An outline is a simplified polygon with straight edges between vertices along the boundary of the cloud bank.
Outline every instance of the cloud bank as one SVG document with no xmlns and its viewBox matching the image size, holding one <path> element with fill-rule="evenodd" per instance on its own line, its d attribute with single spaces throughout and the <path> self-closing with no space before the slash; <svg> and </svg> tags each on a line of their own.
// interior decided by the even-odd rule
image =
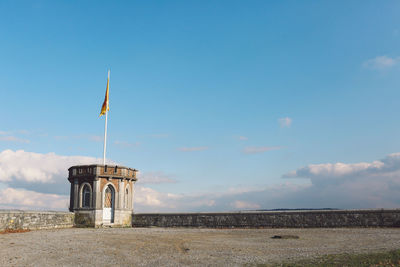
<svg viewBox="0 0 400 267">
<path fill-rule="evenodd" d="M 325 180 L 334 181 L 338 179 L 353 179 L 373 177 L 373 178 L 380 179 L 387 177 L 400 176 L 400 153 L 388 154 L 384 159 L 371 162 L 365 162 L 349 164 L 341 163 L 312 164 L 298 169 L 282 176 L 285 178 L 309 178 L 315 181 Z"/>
<path fill-rule="evenodd" d="M 42 210 L 64 210 L 68 209 L 69 200 L 69 196 L 64 195 L 39 193 L 34 191 L 27 190 L 21 189 L 7 188 L 0 191 L 0 208 L 5 209 L 18 209 L 27 210 L 31 209 Z"/>
<path fill-rule="evenodd" d="M 166 183 L 176 183 L 176 180 L 160 171 L 145 172 L 139 176 L 139 180 L 135 188 L 135 212 L 170 212 L 225 211 L 288 208 L 341 208 L 345 209 L 362 208 L 400 208 L 400 153 L 388 154 L 384 159 L 369 162 L 347 163 L 334 163 L 312 164 L 302 167 L 283 175 L 283 180 L 280 184 L 250 186 L 245 184 L 215 192 L 201 192 L 181 194 L 157 191 L 151 185 Z M 67 169 L 73 165 L 98 163 L 101 159 L 79 156 L 63 156 L 52 153 L 43 154 L 23 151 L 3 150 L 0 154 L 0 208 L 67 210 L 69 195 L 69 186 Z"/>
<path fill-rule="evenodd" d="M 86 164 L 101 163 L 100 159 L 90 157 L 76 156 L 60 156 L 53 153 L 43 154 L 30 152 L 26 152 L 23 150 L 11 151 L 13 150 L 5 150 L 0 153 L 0 182 L 9 182 L 14 180 L 18 180 L 26 182 L 54 183 L 60 177 L 66 178 L 68 174 L 67 170 L 70 166 L 80 164 Z"/>
<path fill-rule="evenodd" d="M 384 159 L 371 162 L 364 162 L 347 164 L 345 163 L 336 163 L 314 164 L 303 167 L 283 175 L 283 178 L 309 178 L 312 185 L 300 197 L 303 199 L 314 199 L 322 205 L 326 206 L 344 208 L 398 208 L 400 204 L 400 153 L 395 153 L 387 155 Z M 308 198 L 306 194 L 310 195 Z"/>
<path fill-rule="evenodd" d="M 42 153 L 27 152 L 23 150 L 11 151 L 13 150 L 5 150 L 0 153 L 0 182 L 8 185 L 13 188 L 23 188 L 27 190 L 32 190 L 41 193 L 46 193 L 61 194 L 65 195 L 69 194 L 69 183 L 67 180 L 69 167 L 75 165 L 100 163 L 102 159 L 97 159 L 92 157 L 76 156 L 61 156 L 54 153 L 40 154 Z"/>
<path fill-rule="evenodd" d="M 382 159 L 370 162 L 348 163 L 336 163 L 314 164 L 308 165 L 283 175 L 285 182 L 275 185 L 244 189 L 244 187 L 230 188 L 223 192 L 201 193 L 194 195 L 170 195 L 155 191 L 147 192 L 147 200 L 152 200 L 153 205 L 140 199 L 137 203 L 137 208 L 141 211 L 220 211 L 289 208 L 337 208 L 346 209 L 369 208 L 400 208 L 400 152 L 389 155 Z M 296 183 L 287 178 L 298 179 L 306 179 L 304 183 Z M 160 203 L 158 206 L 153 203 Z"/>
</svg>

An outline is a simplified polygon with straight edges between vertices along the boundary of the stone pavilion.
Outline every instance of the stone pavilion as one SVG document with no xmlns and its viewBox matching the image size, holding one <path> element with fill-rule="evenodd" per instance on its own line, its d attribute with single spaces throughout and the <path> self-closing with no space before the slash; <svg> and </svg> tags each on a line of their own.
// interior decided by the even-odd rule
<svg viewBox="0 0 400 267">
<path fill-rule="evenodd" d="M 78 226 L 84 226 L 99 227 L 104 225 L 115 226 L 131 226 L 132 221 L 134 188 L 136 180 L 137 170 L 122 166 L 93 164 L 95 165 L 81 165 L 73 166 L 68 169 L 69 173 L 68 179 L 71 184 L 70 195 L 70 205 L 69 210 L 75 213 L 75 224 Z"/>
</svg>

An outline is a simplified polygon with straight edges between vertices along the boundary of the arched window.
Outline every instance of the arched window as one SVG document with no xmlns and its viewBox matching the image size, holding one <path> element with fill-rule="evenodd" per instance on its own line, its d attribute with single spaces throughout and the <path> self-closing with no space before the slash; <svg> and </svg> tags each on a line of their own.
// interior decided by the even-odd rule
<svg viewBox="0 0 400 267">
<path fill-rule="evenodd" d="M 91 198 L 91 192 L 89 186 L 86 184 L 83 189 L 82 196 L 82 207 L 87 208 L 91 207 L 90 206 Z"/>
</svg>

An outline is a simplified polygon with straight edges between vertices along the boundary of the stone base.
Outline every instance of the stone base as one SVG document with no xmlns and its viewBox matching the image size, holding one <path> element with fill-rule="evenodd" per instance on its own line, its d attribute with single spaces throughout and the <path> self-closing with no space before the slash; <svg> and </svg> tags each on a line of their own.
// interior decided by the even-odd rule
<svg viewBox="0 0 400 267">
<path fill-rule="evenodd" d="M 112 227 L 132 227 L 132 211 L 128 210 L 114 210 L 114 223 L 108 223 L 103 221 L 103 210 L 95 210 L 74 210 L 75 216 L 75 227 L 101 227 L 105 226 Z"/>
<path fill-rule="evenodd" d="M 74 225 L 77 227 L 95 227 L 95 215 L 94 210 L 80 210 L 78 211 L 74 211 L 75 215 L 74 221 Z"/>
</svg>

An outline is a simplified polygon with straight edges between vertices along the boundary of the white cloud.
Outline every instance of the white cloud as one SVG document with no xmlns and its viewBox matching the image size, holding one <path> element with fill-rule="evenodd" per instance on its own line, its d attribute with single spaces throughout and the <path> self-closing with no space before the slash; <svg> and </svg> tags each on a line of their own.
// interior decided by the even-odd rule
<svg viewBox="0 0 400 267">
<path fill-rule="evenodd" d="M 299 178 L 301 177 L 315 179 L 332 179 L 352 177 L 365 177 L 378 176 L 380 177 L 390 175 L 399 174 L 400 168 L 400 153 L 395 153 L 389 155 L 381 160 L 371 162 L 351 163 L 353 164 L 338 163 L 313 164 L 303 167 L 284 175 L 285 178 Z"/>
<path fill-rule="evenodd" d="M 168 195 L 163 194 L 151 188 L 145 187 L 143 187 L 139 185 L 137 185 L 135 191 L 135 206 L 141 205 L 144 206 L 155 208 L 164 207 L 167 205 L 164 199 L 169 197 L 168 196 Z"/>
<path fill-rule="evenodd" d="M 292 123 L 292 119 L 288 117 L 283 117 L 285 118 L 279 118 L 278 121 L 280 125 L 282 128 L 286 127 L 290 127 Z"/>
<path fill-rule="evenodd" d="M 5 150 L 0 153 L 0 184 L 4 189 L 0 191 L 0 207 L 5 208 L 34 209 L 61 209 L 66 210 L 69 197 L 69 193 L 68 168 L 74 165 L 100 163 L 101 159 L 79 156 L 61 156 L 54 153 L 49 153 L 45 154 L 29 152 L 22 150 L 13 151 L 11 150 Z"/>
<path fill-rule="evenodd" d="M 207 192 L 191 194 L 175 194 L 163 193 L 147 187 L 142 187 L 139 180 L 136 186 L 135 201 L 135 212 L 212 212 L 231 211 L 246 210 L 251 209 L 284 207 L 288 206 L 284 199 L 291 196 L 309 186 L 310 185 L 298 185 L 287 182 L 283 184 L 268 186 L 260 186 L 256 188 L 245 188 L 242 186 L 231 188 L 221 192 Z"/>
<path fill-rule="evenodd" d="M 396 153 L 387 155 L 384 159 L 370 162 L 350 163 L 352 164 L 340 163 L 336 163 L 314 164 L 303 167 L 284 175 L 283 178 L 309 178 L 313 185 L 301 195 L 304 200 L 308 199 L 318 201 L 319 205 L 343 208 L 398 208 L 400 204 L 400 153 Z"/>
<path fill-rule="evenodd" d="M 281 147 L 276 147 L 258 146 L 248 146 L 243 149 L 242 152 L 246 154 L 254 154 L 266 152 L 268 151 L 281 149 Z"/>
<path fill-rule="evenodd" d="M 398 208 L 400 204 L 400 153 L 393 153 L 381 160 L 348 164 L 344 163 L 332 163 L 308 165 L 283 176 L 285 177 L 300 178 L 308 178 L 305 183 L 299 183 L 288 182 L 267 186 L 250 187 L 240 186 L 227 189 L 221 192 L 211 192 L 191 194 L 182 194 L 170 196 L 166 193 L 162 193 L 152 189 L 151 195 L 158 200 L 158 205 L 150 205 L 151 201 L 138 203 L 137 212 L 152 212 L 223 211 L 254 209 L 301 208 L 340 208 L 344 209 L 371 208 Z"/>
<path fill-rule="evenodd" d="M 180 151 L 185 152 L 201 151 L 208 150 L 208 147 L 204 146 L 200 147 L 183 147 L 179 148 Z"/>
<path fill-rule="evenodd" d="M 68 209 L 69 200 L 69 196 L 64 195 L 50 194 L 45 194 L 27 190 L 21 189 L 5 188 L 7 189 L 0 190 L 0 206 L 3 208 L 13 208 L 34 210 L 41 209 L 64 210 Z"/>
<path fill-rule="evenodd" d="M 202 206 L 207 206 L 214 200 L 207 198 L 209 199 L 201 199 L 195 198 L 195 199 L 191 196 L 180 194 L 163 193 L 148 187 L 141 186 L 139 181 L 136 185 L 135 193 L 134 197 L 135 197 L 134 203 L 136 212 L 163 212 L 184 211 L 188 211 L 193 210 Z"/>
<path fill-rule="evenodd" d="M 30 143 L 30 140 L 19 138 L 15 136 L 0 136 L 0 141 L 14 142 L 23 143 Z"/>
<path fill-rule="evenodd" d="M 29 186 L 29 183 L 58 183 L 62 180 L 65 184 L 68 176 L 68 168 L 74 165 L 99 163 L 102 161 L 96 158 L 79 156 L 61 156 L 54 153 L 40 154 L 41 153 L 28 152 L 21 150 L 14 151 L 10 150 L 5 150 L 0 153 L 0 182 L 15 183 L 20 183 L 19 186 L 20 187 L 27 183 L 25 186 Z"/>
<path fill-rule="evenodd" d="M 239 140 L 244 140 L 242 141 L 248 140 L 248 137 L 243 136 L 239 136 Z"/>
<path fill-rule="evenodd" d="M 213 212 L 252 209 L 305 208 L 398 208 L 400 204 L 400 153 L 395 153 L 387 156 L 383 159 L 369 162 L 312 164 L 295 170 L 283 176 L 289 178 L 304 178 L 308 180 L 285 180 L 281 184 L 249 186 L 245 184 L 227 188 L 218 192 L 202 192 L 179 194 L 158 191 L 145 184 L 169 183 L 175 181 L 163 172 L 148 172 L 143 175 L 136 184 L 135 197 L 135 212 Z M 3 150 L 0 154 L 0 208 L 41 209 L 67 209 L 68 199 L 70 186 L 67 180 L 67 169 L 73 165 L 98 163 L 101 159 L 78 156 L 63 156 L 52 153 L 44 154 L 22 151 Z"/>
<path fill-rule="evenodd" d="M 385 55 L 383 56 L 378 56 L 372 59 L 370 59 L 364 62 L 363 65 L 364 67 L 372 69 L 376 69 L 381 70 L 390 68 L 396 66 L 400 61 L 400 57 L 394 58 L 389 57 Z"/>
</svg>

